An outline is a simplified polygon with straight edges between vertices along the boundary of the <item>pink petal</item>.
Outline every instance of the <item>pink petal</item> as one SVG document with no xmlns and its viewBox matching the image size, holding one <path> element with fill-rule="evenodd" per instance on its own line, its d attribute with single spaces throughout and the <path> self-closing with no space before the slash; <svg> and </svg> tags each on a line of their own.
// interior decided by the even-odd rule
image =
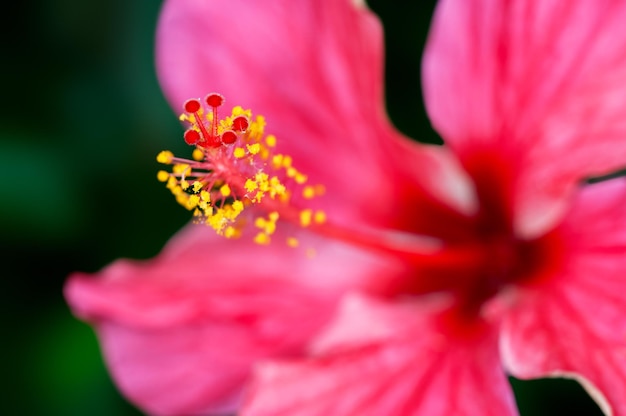
<svg viewBox="0 0 626 416">
<path fill-rule="evenodd" d="M 359 0 L 278 0 L 221 2 L 189 0 L 167 0 L 160 18 L 157 36 L 157 69 L 164 92 L 176 112 L 187 98 L 200 96 L 215 90 L 225 95 L 229 105 L 240 104 L 266 117 L 268 132 L 277 135 L 279 151 L 293 156 L 295 165 L 308 175 L 311 183 L 322 183 L 327 189 L 326 197 L 318 199 L 334 222 L 387 225 L 398 217 L 396 200 L 398 189 L 407 190 L 396 159 L 409 160 L 412 167 L 421 167 L 421 178 L 413 190 L 421 195 L 427 190 L 455 208 L 471 212 L 473 204 L 471 191 L 467 190 L 467 180 L 448 172 L 449 157 L 436 150 L 402 145 L 403 138 L 390 125 L 383 107 L 382 82 L 382 33 L 379 21 Z M 440 180 L 453 175 L 459 182 Z"/>
<path fill-rule="evenodd" d="M 229 105 L 239 104 L 265 116 L 268 123 L 267 131 L 278 136 L 280 151 L 292 155 L 299 168 L 332 190 L 338 188 L 350 198 L 361 193 L 373 193 L 382 188 L 382 174 L 379 159 L 379 138 L 394 139 L 396 135 L 389 126 L 382 105 L 382 34 L 379 22 L 363 5 L 349 0 L 331 1 L 310 0 L 295 2 L 288 0 L 205 2 L 193 0 L 167 0 L 160 18 L 157 36 L 157 68 L 162 87 L 173 108 L 177 111 L 185 100 L 215 90 L 225 95 Z"/>
<path fill-rule="evenodd" d="M 619 179 L 586 188 L 566 221 L 558 231 L 563 234 L 567 252 L 562 269 L 549 281 L 537 287 L 528 288 L 520 293 L 518 306 L 507 318 L 503 327 L 502 347 L 505 362 L 512 373 L 518 377 L 525 378 L 566 375 L 579 379 L 607 414 L 626 416 L 626 303 L 623 295 L 626 289 L 626 179 Z"/>
<path fill-rule="evenodd" d="M 325 347 L 334 346 L 313 360 L 288 363 L 263 364 L 257 371 L 257 382 L 252 391 L 251 400 L 244 409 L 244 415 L 295 415 L 300 416 L 341 415 L 482 415 L 504 416 L 516 414 L 512 395 L 499 362 L 495 331 L 486 327 L 477 327 L 463 335 L 451 332 L 440 326 L 431 308 L 414 306 L 396 308 L 374 302 L 353 300 L 342 312 L 353 316 L 341 316 L 336 324 L 343 328 L 343 346 L 340 341 L 342 329 L 334 328 L 331 343 L 326 343 Z"/>
<path fill-rule="evenodd" d="M 511 176 L 509 186 L 515 187 L 512 195 L 518 229 L 526 235 L 536 235 L 550 227 L 563 213 L 566 205 L 562 199 L 581 178 L 611 172 L 626 164 L 626 24 L 626 3 L 620 0 L 584 0 L 573 2 L 556 2 L 443 0 L 438 6 L 423 63 L 425 98 L 433 124 L 445 139 L 458 153 L 473 175 Z M 492 172 L 484 169 L 495 161 L 502 169 Z M 494 159 L 485 165 L 484 158 Z"/>
<path fill-rule="evenodd" d="M 116 382 L 131 401 L 152 414 L 165 415 L 192 414 L 233 410 L 237 404 L 254 361 L 267 357 L 298 354 L 307 342 L 332 314 L 336 300 L 347 288 L 367 286 L 379 276 L 398 274 L 393 262 L 371 256 L 334 242 L 321 242 L 312 237 L 301 236 L 301 245 L 317 247 L 315 260 L 309 259 L 302 250 L 290 249 L 278 241 L 269 246 L 259 246 L 244 240 L 234 242 L 217 236 L 207 227 L 192 226 L 175 238 L 159 257 L 147 262 L 117 261 L 94 277 L 81 274 L 72 275 L 65 289 L 68 302 L 78 316 L 93 323 L 101 340 L 104 355 Z"/>
</svg>

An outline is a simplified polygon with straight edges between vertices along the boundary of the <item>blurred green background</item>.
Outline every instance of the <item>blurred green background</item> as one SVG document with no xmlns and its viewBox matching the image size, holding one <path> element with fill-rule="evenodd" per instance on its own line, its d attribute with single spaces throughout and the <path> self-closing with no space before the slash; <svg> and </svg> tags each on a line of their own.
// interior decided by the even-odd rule
<svg viewBox="0 0 626 416">
<path fill-rule="evenodd" d="M 0 352 L 4 358 L 2 415 L 139 415 L 116 391 L 103 366 L 95 338 L 89 327 L 73 318 L 61 297 L 63 283 L 72 270 L 95 272 L 117 257 L 147 258 L 156 254 L 164 242 L 188 220 L 188 212 L 179 208 L 156 178 L 155 153 L 165 148 L 182 153 L 181 127 L 161 95 L 153 65 L 153 39 L 160 2 L 155 0 L 34 0 L 14 3 L 2 12 L 2 60 L 0 77 L 3 109 L 0 113 L 0 240 L 3 269 L 2 325 L 4 329 Z M 439 140 L 428 124 L 421 101 L 419 82 L 420 57 L 435 1 L 417 1 L 410 5 L 400 1 L 370 0 L 370 5 L 384 20 L 387 39 L 387 100 L 391 117 L 402 131 L 420 140 L 435 142 Z M 601 414 L 575 382 L 544 380 L 525 382 L 512 380 L 523 415 Z"/>
</svg>

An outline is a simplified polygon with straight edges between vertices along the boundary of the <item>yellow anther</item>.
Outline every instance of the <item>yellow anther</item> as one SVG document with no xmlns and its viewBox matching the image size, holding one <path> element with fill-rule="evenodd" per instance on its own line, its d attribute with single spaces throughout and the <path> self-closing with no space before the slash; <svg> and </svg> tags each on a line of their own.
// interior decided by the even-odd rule
<svg viewBox="0 0 626 416">
<path fill-rule="evenodd" d="M 182 180 L 181 182 L 180 180 L 180 185 L 183 190 L 187 190 L 189 188 L 189 184 L 188 181 L 184 180 Z"/>
<path fill-rule="evenodd" d="M 227 197 L 231 195 L 231 190 L 228 184 L 224 184 L 220 189 L 220 193 L 225 197 Z"/>
<path fill-rule="evenodd" d="M 306 199 L 311 199 L 315 197 L 315 190 L 313 186 L 305 186 L 302 192 L 303 197 Z"/>
<path fill-rule="evenodd" d="M 258 184 L 253 180 L 249 179 L 247 179 L 244 186 L 247 192 L 251 192 L 257 189 L 258 188 Z"/>
<path fill-rule="evenodd" d="M 292 166 L 292 160 L 291 156 L 285 155 L 283 158 L 282 165 L 283 167 L 288 168 Z"/>
<path fill-rule="evenodd" d="M 175 194 L 176 200 L 179 204 L 185 207 L 187 207 L 188 195 L 183 192 L 184 193 Z"/>
<path fill-rule="evenodd" d="M 297 239 L 293 237 L 291 237 L 287 238 L 287 242 L 286 240 L 288 246 L 294 248 L 298 246 L 299 244 L 299 243 Z"/>
<path fill-rule="evenodd" d="M 293 178 L 298 174 L 298 172 L 295 168 L 291 167 L 288 167 L 286 171 L 288 177 Z"/>
<path fill-rule="evenodd" d="M 170 176 L 167 182 L 166 187 L 171 190 L 172 190 L 176 187 L 178 187 L 178 182 L 175 177 L 171 176 Z"/>
<path fill-rule="evenodd" d="M 174 173 L 183 175 L 189 172 L 190 172 L 191 169 L 189 165 L 185 163 L 181 163 L 173 165 L 172 170 Z"/>
<path fill-rule="evenodd" d="M 261 147 L 259 143 L 256 143 L 247 145 L 247 147 L 248 151 L 253 155 L 254 155 L 258 154 L 261 149 Z"/>
<path fill-rule="evenodd" d="M 229 238 L 233 238 L 238 237 L 240 233 L 239 233 L 237 229 L 236 229 L 232 226 L 227 226 L 224 231 L 224 237 Z"/>
<path fill-rule="evenodd" d="M 264 230 L 267 235 L 271 235 L 275 232 L 276 228 L 276 223 L 274 222 L 268 222 L 264 228 Z"/>
<path fill-rule="evenodd" d="M 294 178 L 296 182 L 297 183 L 301 185 L 305 183 L 307 181 L 308 177 L 305 175 L 299 172 L 295 175 L 295 178 Z"/>
<path fill-rule="evenodd" d="M 200 196 L 201 200 L 206 202 L 210 202 L 210 194 L 208 191 L 204 190 L 202 192 L 201 190 Z"/>
<path fill-rule="evenodd" d="M 204 156 L 204 153 L 199 149 L 197 148 L 193 150 L 192 154 L 192 158 L 197 161 L 199 161 L 203 160 Z"/>
<path fill-rule="evenodd" d="M 165 171 L 161 170 L 162 171 L 158 171 L 157 176 L 158 181 L 163 182 L 167 182 L 170 177 L 169 173 Z"/>
<path fill-rule="evenodd" d="M 268 147 L 275 147 L 277 142 L 277 140 L 275 136 L 273 135 L 268 135 L 265 140 Z"/>
<path fill-rule="evenodd" d="M 192 209 L 196 207 L 200 201 L 200 198 L 196 195 L 192 195 L 188 197 L 187 204 L 187 208 Z"/>
<path fill-rule="evenodd" d="M 250 137 L 256 140 L 260 139 L 263 135 L 264 134 L 265 120 L 263 116 L 257 116 L 255 120 L 250 124 L 249 129 Z"/>
<path fill-rule="evenodd" d="M 275 222 L 279 219 L 279 213 L 275 211 L 274 211 L 270 213 L 269 216 L 270 221 Z"/>
<path fill-rule="evenodd" d="M 261 245 L 266 245 L 270 243 L 270 237 L 266 234 L 262 232 L 259 232 L 254 238 L 254 242 Z"/>
<path fill-rule="evenodd" d="M 266 226 L 267 222 L 263 217 L 260 217 L 256 218 L 254 223 L 257 228 L 263 228 Z"/>
<path fill-rule="evenodd" d="M 237 200 L 233 202 L 231 206 L 234 211 L 237 215 L 242 212 L 244 208 L 244 204 L 239 200 Z"/>
<path fill-rule="evenodd" d="M 282 167 L 283 155 L 281 154 L 276 154 L 278 155 L 274 155 L 272 159 L 272 162 L 274 169 L 278 169 L 278 168 Z"/>
<path fill-rule="evenodd" d="M 307 209 L 300 212 L 300 223 L 303 227 L 307 227 L 311 224 L 312 218 L 312 210 L 308 209 Z"/>
<path fill-rule="evenodd" d="M 269 175 L 263 172 L 260 172 L 255 175 L 255 180 L 260 183 L 265 183 L 268 181 L 269 177 Z"/>
<path fill-rule="evenodd" d="M 324 223 L 326 220 L 326 215 L 324 211 L 319 210 L 314 213 L 313 219 L 315 223 L 320 224 Z"/>
<path fill-rule="evenodd" d="M 193 191 L 197 193 L 198 192 L 202 189 L 203 185 L 202 183 L 198 181 L 194 181 L 193 184 Z"/>
<path fill-rule="evenodd" d="M 244 148 L 238 147 L 234 149 L 233 153 L 234 157 L 240 159 L 244 157 L 246 153 Z"/>
<path fill-rule="evenodd" d="M 161 151 L 157 156 L 156 160 L 160 163 L 166 164 L 170 164 L 171 163 L 174 156 L 172 152 L 170 151 Z"/>
</svg>

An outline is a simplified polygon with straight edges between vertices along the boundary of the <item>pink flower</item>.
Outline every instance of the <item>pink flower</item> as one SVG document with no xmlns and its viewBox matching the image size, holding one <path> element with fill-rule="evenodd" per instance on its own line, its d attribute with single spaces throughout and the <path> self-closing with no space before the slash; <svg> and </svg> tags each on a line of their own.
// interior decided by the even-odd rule
<svg viewBox="0 0 626 416">
<path fill-rule="evenodd" d="M 265 116 L 269 127 L 311 181 L 325 185 L 327 193 L 311 203 L 327 213 L 327 224 L 307 230 L 280 229 L 277 233 L 299 232 L 299 241 L 319 251 L 313 260 L 280 245 L 259 246 L 246 239 L 234 241 L 211 235 L 205 227 L 189 227 L 173 240 L 156 260 L 144 263 L 118 261 L 93 278 L 78 274 L 71 278 L 65 291 L 75 312 L 95 325 L 112 375 L 129 398 L 152 414 L 204 414 L 235 409 L 245 393 L 244 414 L 279 415 L 429 414 L 504 415 L 516 413 L 504 371 L 523 378 L 557 375 L 577 376 L 606 410 L 626 416 L 626 305 L 621 298 L 626 268 L 626 181 L 621 179 L 590 186 L 579 185 L 584 178 L 614 171 L 625 164 L 626 145 L 626 4 L 617 0 L 584 0 L 560 3 L 488 0 L 442 0 L 438 7 L 424 61 L 425 100 L 433 123 L 449 147 L 422 147 L 403 138 L 388 124 L 382 104 L 380 25 L 360 1 L 343 0 L 284 0 L 211 2 L 168 0 L 163 9 L 157 38 L 158 68 L 164 92 L 176 110 L 189 98 L 216 90 Z M 247 384 L 253 367 L 254 387 Z"/>
</svg>

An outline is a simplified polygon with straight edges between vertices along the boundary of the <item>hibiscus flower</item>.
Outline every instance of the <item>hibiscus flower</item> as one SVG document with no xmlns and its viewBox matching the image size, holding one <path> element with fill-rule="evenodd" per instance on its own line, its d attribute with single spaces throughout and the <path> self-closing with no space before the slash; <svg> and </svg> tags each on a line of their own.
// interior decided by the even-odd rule
<svg viewBox="0 0 626 416">
<path fill-rule="evenodd" d="M 523 378 L 564 375 L 578 378 L 608 414 L 626 415 L 626 305 L 620 296 L 626 265 L 626 180 L 620 179 L 594 185 L 583 185 L 584 178 L 609 173 L 625 165 L 626 141 L 626 6 L 622 1 L 584 0 L 563 3 L 442 0 L 437 9 L 423 63 L 425 99 L 432 122 L 447 146 L 429 147 L 409 142 L 390 126 L 382 105 L 382 49 L 379 23 L 362 2 L 345 0 L 200 2 L 195 0 L 168 0 L 163 7 L 157 39 L 158 69 L 164 92 L 177 111 L 188 98 L 216 90 L 263 115 L 282 146 L 312 182 L 325 184 L 326 194 L 310 203 L 326 212 L 327 222 L 303 230 L 276 230 L 280 239 L 297 232 L 299 241 L 318 250 L 314 260 L 279 243 L 262 246 L 247 240 L 226 240 L 200 225 L 183 230 L 155 260 L 145 263 L 118 261 L 94 278 L 77 273 L 65 290 L 75 312 L 95 325 L 112 375 L 129 398 L 152 414 L 199 414 L 237 409 L 245 393 L 244 414 L 277 415 L 430 414 L 505 415 L 517 412 L 504 372 Z"/>
</svg>

